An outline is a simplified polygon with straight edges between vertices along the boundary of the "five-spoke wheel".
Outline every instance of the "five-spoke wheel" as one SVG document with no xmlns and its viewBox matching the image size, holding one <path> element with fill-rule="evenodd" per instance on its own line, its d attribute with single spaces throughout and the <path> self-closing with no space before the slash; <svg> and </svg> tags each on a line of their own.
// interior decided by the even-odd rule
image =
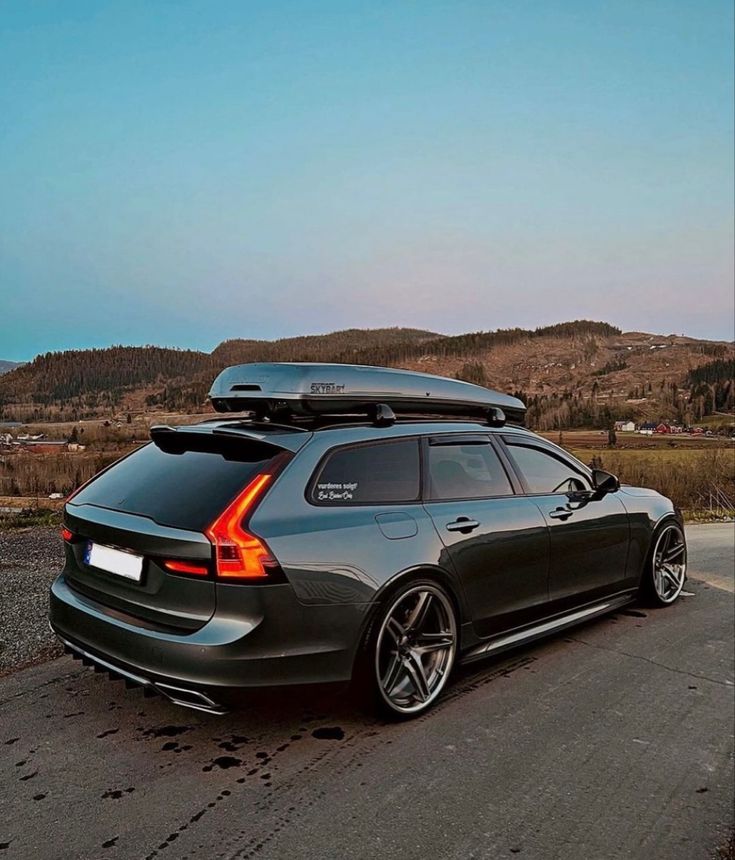
<svg viewBox="0 0 735 860">
<path fill-rule="evenodd" d="M 426 709 L 436 700 L 447 681 L 454 662 L 457 646 L 457 622 L 451 599 L 439 585 L 429 582 L 419 582 L 405 587 L 392 597 L 383 613 L 374 643 L 374 677 L 383 705 L 395 714 L 412 716 Z"/>
<path fill-rule="evenodd" d="M 650 576 L 648 592 L 655 602 L 662 605 L 669 605 L 677 599 L 682 590 L 686 578 L 687 560 L 687 552 L 685 539 L 682 530 L 678 524 L 671 522 L 663 526 L 655 537 L 650 562 Z"/>
</svg>

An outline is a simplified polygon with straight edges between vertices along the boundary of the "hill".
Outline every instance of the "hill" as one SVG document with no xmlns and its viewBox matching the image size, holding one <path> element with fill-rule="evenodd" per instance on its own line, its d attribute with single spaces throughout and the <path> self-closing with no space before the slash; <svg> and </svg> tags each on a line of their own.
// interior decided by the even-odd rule
<svg viewBox="0 0 735 860">
<path fill-rule="evenodd" d="M 349 329 L 321 335 L 310 335 L 269 341 L 236 339 L 224 341 L 212 353 L 212 359 L 219 368 L 233 364 L 257 361 L 323 361 L 327 362 L 339 360 L 354 363 L 366 350 L 382 356 L 405 347 L 420 349 L 421 345 L 443 336 L 432 332 L 408 328 L 387 328 L 383 329 Z"/>
<path fill-rule="evenodd" d="M 0 375 L 4 374 L 22 365 L 22 362 L 16 362 L 4 360 L 0 360 Z"/>
<path fill-rule="evenodd" d="M 521 395 L 529 404 L 529 424 L 544 430 L 580 426 L 605 426 L 618 417 L 669 419 L 690 423 L 708 415 L 732 411 L 735 384 L 733 380 L 734 344 L 676 336 L 622 331 L 607 323 L 581 320 L 529 330 L 515 329 L 476 332 L 452 336 L 408 328 L 356 329 L 270 341 L 241 339 L 224 341 L 210 353 L 154 347 L 117 347 L 46 354 L 0 378 L 0 417 L 18 420 L 66 420 L 141 411 L 206 411 L 206 393 L 215 374 L 226 365 L 254 361 L 329 361 L 396 366 L 461 378 Z"/>
</svg>

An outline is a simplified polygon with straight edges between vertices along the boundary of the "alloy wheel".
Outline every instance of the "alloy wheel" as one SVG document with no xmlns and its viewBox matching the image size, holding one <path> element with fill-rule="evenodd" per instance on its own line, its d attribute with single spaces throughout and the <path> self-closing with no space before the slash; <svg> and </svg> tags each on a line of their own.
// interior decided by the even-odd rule
<svg viewBox="0 0 735 860">
<path fill-rule="evenodd" d="M 687 560 L 686 545 L 682 531 L 677 525 L 671 524 L 664 528 L 658 536 L 653 555 L 653 583 L 657 598 L 663 603 L 668 604 L 674 602 L 682 590 L 686 576 Z"/>
<path fill-rule="evenodd" d="M 382 699 L 394 712 L 405 714 L 414 714 L 426 708 L 436 699 L 446 683 L 454 661 L 457 643 L 457 628 L 455 615 L 450 599 L 440 588 L 429 584 L 421 584 L 407 590 L 396 598 L 383 619 L 377 639 L 375 659 L 375 669 Z"/>
</svg>

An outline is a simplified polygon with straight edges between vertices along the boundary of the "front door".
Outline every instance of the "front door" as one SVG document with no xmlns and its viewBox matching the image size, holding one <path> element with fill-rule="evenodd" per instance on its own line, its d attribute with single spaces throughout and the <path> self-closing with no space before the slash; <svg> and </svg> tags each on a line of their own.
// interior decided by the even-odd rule
<svg viewBox="0 0 735 860">
<path fill-rule="evenodd" d="M 531 621 L 543 613 L 548 597 L 549 531 L 538 507 L 529 499 L 515 493 L 513 480 L 506 471 L 488 436 L 480 434 L 460 437 L 453 434 L 428 438 L 424 451 L 426 481 L 425 506 L 445 547 L 450 562 L 462 582 L 476 635 L 485 637 Z"/>
<path fill-rule="evenodd" d="M 588 474 L 570 458 L 554 448 L 516 436 L 506 436 L 504 442 L 531 499 L 535 503 L 549 526 L 551 541 L 550 553 L 549 594 L 551 602 L 559 608 L 614 593 L 627 587 L 626 569 L 629 540 L 629 524 L 626 509 L 615 493 L 599 494 L 593 491 Z"/>
</svg>

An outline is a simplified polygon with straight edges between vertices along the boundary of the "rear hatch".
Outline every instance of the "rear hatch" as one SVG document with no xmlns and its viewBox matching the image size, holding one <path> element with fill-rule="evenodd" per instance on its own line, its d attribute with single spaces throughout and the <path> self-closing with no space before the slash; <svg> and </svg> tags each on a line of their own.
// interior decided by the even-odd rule
<svg viewBox="0 0 735 860">
<path fill-rule="evenodd" d="M 256 476 L 281 467 L 312 435 L 304 431 L 257 431 L 245 423 L 223 427 L 204 424 L 181 428 L 153 428 L 152 441 L 96 476 L 66 503 L 64 521 L 67 532 L 65 578 L 71 587 L 118 617 L 163 630 L 189 632 L 202 627 L 212 616 L 216 607 L 214 548 L 204 531 Z"/>
</svg>

